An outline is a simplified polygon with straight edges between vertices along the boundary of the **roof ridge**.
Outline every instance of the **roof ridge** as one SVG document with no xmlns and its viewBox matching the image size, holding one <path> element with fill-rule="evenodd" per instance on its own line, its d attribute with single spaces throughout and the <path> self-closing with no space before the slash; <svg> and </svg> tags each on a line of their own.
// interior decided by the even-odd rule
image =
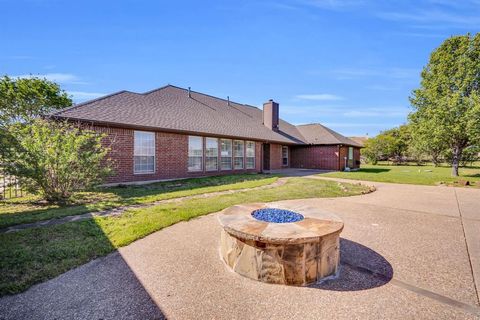
<svg viewBox="0 0 480 320">
<path fill-rule="evenodd" d="M 147 95 L 156 91 L 162 90 L 167 88 L 169 87 L 173 87 L 177 88 L 182 89 L 182 88 L 169 84 L 162 86 L 158 88 L 154 89 L 141 93 L 138 93 L 142 95 Z"/>
<path fill-rule="evenodd" d="M 137 93 L 126 90 L 120 90 L 122 91 L 114 92 L 114 93 L 103 96 L 93 99 L 77 104 L 73 104 L 73 105 L 56 111 L 50 114 L 51 115 L 55 115 L 62 112 L 67 111 L 93 103 L 119 94 L 129 92 L 127 93 L 132 93 L 136 94 Z"/>
<path fill-rule="evenodd" d="M 253 106 L 229 100 L 216 96 L 210 94 L 204 93 L 190 89 L 191 92 L 194 93 L 201 95 L 210 97 L 216 99 L 235 104 L 242 106 L 253 107 L 258 109 L 258 107 Z M 183 90 L 188 91 L 188 88 L 185 88 L 174 85 L 169 84 L 165 86 L 151 91 L 144 94 L 163 89 L 167 87 L 172 87 Z"/>
<path fill-rule="evenodd" d="M 315 125 L 319 125 L 323 127 L 325 127 L 320 123 L 314 122 L 316 123 L 301 124 L 295 126 L 308 126 Z"/>
</svg>

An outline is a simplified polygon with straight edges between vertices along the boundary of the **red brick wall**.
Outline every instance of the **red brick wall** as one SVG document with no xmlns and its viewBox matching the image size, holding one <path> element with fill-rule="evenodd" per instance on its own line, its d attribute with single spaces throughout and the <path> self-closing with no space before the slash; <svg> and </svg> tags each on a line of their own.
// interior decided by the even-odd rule
<svg viewBox="0 0 480 320">
<path fill-rule="evenodd" d="M 348 146 L 343 146 L 333 145 L 331 146 L 300 146 L 291 148 L 291 167 L 296 168 L 320 169 L 327 170 L 344 170 L 345 164 L 344 157 L 348 156 Z M 356 160 L 360 160 L 360 148 L 354 148 L 354 168 L 358 168 L 360 166 L 356 164 Z"/>
<path fill-rule="evenodd" d="M 291 148 L 291 167 L 298 168 L 318 169 L 329 170 L 339 170 L 338 146 L 309 146 L 295 147 Z"/>
<path fill-rule="evenodd" d="M 361 150 L 360 148 L 354 148 L 354 168 L 360 168 L 360 164 Z"/>
<path fill-rule="evenodd" d="M 344 158 L 348 156 L 348 147 L 340 147 L 340 168 L 339 170 L 343 171 L 345 168 L 345 160 Z"/>
<path fill-rule="evenodd" d="M 348 146 L 343 146 L 341 147 L 340 148 L 340 170 L 344 170 L 345 168 L 345 162 L 344 157 L 348 157 Z M 353 166 L 349 166 L 352 168 L 359 168 L 360 166 L 361 165 L 357 164 L 357 161 L 360 161 L 360 148 L 355 148 L 354 146 L 353 151 Z M 348 164 L 348 159 L 347 161 L 347 166 Z"/>
<path fill-rule="evenodd" d="M 281 150 L 282 146 L 278 144 L 270 144 L 270 170 L 274 170 L 281 169 L 282 167 L 282 159 Z"/>
<path fill-rule="evenodd" d="M 134 174 L 134 164 L 133 160 L 134 142 L 134 130 L 130 129 L 103 127 L 98 126 L 93 129 L 108 134 L 103 144 L 112 146 L 109 156 L 113 161 L 115 174 L 109 178 L 107 182 L 112 183 L 142 181 L 192 177 L 233 174 L 236 173 L 257 172 L 261 172 L 261 143 L 256 141 L 256 150 L 255 169 L 222 170 L 214 171 L 205 171 L 205 162 L 203 172 L 188 172 L 188 135 L 163 132 L 156 132 L 156 164 L 155 173 L 149 174 Z"/>
<path fill-rule="evenodd" d="M 282 151 L 282 145 L 278 144 L 272 144 L 274 143 L 270 144 L 270 166 L 269 170 L 276 170 L 290 167 L 290 146 L 289 148 L 288 159 L 289 157 L 288 163 L 285 167 L 283 164 Z"/>
</svg>

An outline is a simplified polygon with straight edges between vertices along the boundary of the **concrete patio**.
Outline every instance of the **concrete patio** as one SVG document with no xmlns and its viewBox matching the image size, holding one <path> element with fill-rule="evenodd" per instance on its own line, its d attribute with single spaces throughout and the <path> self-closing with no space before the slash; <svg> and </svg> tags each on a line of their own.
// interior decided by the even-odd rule
<svg viewBox="0 0 480 320">
<path fill-rule="evenodd" d="M 103 258 L 98 259 L 47 282 L 35 286 L 21 294 L 0 298 L 0 319 L 160 319 L 164 317 L 171 319 L 468 319 L 480 319 L 478 288 L 480 283 L 480 190 L 457 188 L 371 183 L 377 187 L 377 191 L 367 195 L 347 198 L 296 200 L 281 202 L 292 209 L 304 206 L 314 206 L 340 216 L 346 224 L 341 237 L 341 267 L 339 279 L 308 287 L 293 287 L 256 282 L 233 273 L 221 262 L 218 250 L 220 227 L 215 214 L 180 223 L 153 234 Z"/>
</svg>

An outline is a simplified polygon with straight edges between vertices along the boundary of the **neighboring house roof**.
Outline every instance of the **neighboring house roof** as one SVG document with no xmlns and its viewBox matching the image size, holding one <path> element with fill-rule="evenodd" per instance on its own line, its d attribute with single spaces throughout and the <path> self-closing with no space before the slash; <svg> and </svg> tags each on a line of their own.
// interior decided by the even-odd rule
<svg viewBox="0 0 480 320">
<path fill-rule="evenodd" d="M 307 143 L 317 145 L 335 145 L 340 144 L 352 146 L 361 147 L 361 145 L 354 141 L 324 126 L 320 124 L 308 124 L 296 126 L 297 127 Z"/>
<path fill-rule="evenodd" d="M 280 119 L 278 131 L 271 130 L 263 125 L 263 111 L 255 107 L 230 101 L 193 91 L 188 95 L 188 90 L 170 85 L 144 93 L 138 93 L 123 91 L 73 106 L 52 114 L 52 117 L 92 122 L 107 125 L 149 129 L 160 129 L 169 131 L 195 133 L 220 136 L 235 137 L 289 144 L 303 144 L 310 143 L 301 132 L 302 126 L 297 127 L 285 121 Z M 338 137 L 349 140 L 335 132 Z"/>
<path fill-rule="evenodd" d="M 362 146 L 364 146 L 365 141 L 369 139 L 368 138 L 367 136 L 356 136 L 352 137 L 347 137 L 350 139 L 354 141 Z"/>
</svg>

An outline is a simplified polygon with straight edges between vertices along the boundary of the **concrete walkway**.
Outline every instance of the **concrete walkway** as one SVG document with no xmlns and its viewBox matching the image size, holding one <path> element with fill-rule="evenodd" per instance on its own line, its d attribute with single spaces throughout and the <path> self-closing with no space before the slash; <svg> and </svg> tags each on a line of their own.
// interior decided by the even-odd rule
<svg viewBox="0 0 480 320">
<path fill-rule="evenodd" d="M 215 214 L 180 223 L 153 234 L 128 246 L 109 256 L 96 260 L 28 290 L 21 294 L 0 299 L 0 319 L 148 319 L 165 317 L 174 319 L 480 319 L 478 288 L 480 275 L 480 190 L 456 188 L 373 183 L 377 189 L 375 193 L 347 198 L 295 200 L 281 202 L 294 209 L 300 206 L 313 206 L 339 215 L 345 222 L 341 245 L 341 271 L 338 279 L 309 287 L 292 287 L 264 284 L 247 279 L 229 271 L 220 259 L 218 249 L 220 228 Z"/>
</svg>

